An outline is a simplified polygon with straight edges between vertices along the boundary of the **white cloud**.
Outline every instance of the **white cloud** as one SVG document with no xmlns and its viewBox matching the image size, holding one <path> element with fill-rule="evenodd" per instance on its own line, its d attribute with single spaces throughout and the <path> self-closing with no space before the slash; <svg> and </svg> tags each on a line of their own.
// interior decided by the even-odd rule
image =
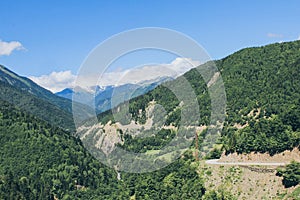
<svg viewBox="0 0 300 200">
<path fill-rule="evenodd" d="M 105 73 L 101 76 L 97 74 L 91 75 L 82 75 L 78 76 L 76 81 L 76 85 L 82 87 L 88 87 L 96 84 L 101 86 L 112 85 L 120 85 L 128 83 L 136 83 L 144 81 L 149 80 L 155 79 L 159 77 L 177 77 L 181 75 L 191 69 L 202 64 L 198 61 L 187 58 L 177 58 L 168 64 L 160 64 L 146 65 L 136 68 L 134 68 L 122 71 L 117 71 Z"/>
<path fill-rule="evenodd" d="M 176 77 L 182 74 L 190 69 L 200 65 L 200 61 L 194 61 L 191 59 L 177 58 L 169 64 L 162 64 L 146 65 L 141 67 L 123 71 L 119 72 L 113 72 L 104 74 L 102 78 L 99 79 L 99 81 L 100 85 L 111 84 L 115 81 L 115 84 L 134 83 L 140 82 L 142 81 L 154 79 L 158 77 L 162 77 L 167 76 L 172 77 Z M 110 83 L 105 83 L 110 81 L 114 81 Z"/>
<path fill-rule="evenodd" d="M 187 58 L 177 58 L 168 64 L 161 64 L 145 65 L 141 67 L 120 71 L 120 70 L 104 73 L 101 77 L 99 74 L 81 75 L 77 76 L 72 74 L 71 71 L 53 72 L 51 74 L 38 77 L 28 77 L 32 80 L 43 87 L 48 89 L 53 92 L 57 92 L 62 90 L 66 88 L 78 86 L 81 87 L 86 88 L 97 85 L 103 86 L 112 85 L 120 85 L 128 83 L 136 83 L 144 81 L 149 80 L 155 79 L 159 77 L 177 77 L 181 75 L 191 69 L 202 64 L 198 61 Z"/>
<path fill-rule="evenodd" d="M 7 55 L 7 56 L 11 54 L 14 50 L 20 50 L 24 49 L 24 48 L 20 42 L 16 41 L 7 42 L 0 40 L 0 56 Z"/>
<path fill-rule="evenodd" d="M 298 40 L 300 40 L 300 34 L 297 39 Z"/>
<path fill-rule="evenodd" d="M 73 75 L 71 71 L 63 71 L 59 72 L 52 72 L 51 74 L 47 75 L 43 75 L 39 77 L 31 76 L 30 79 L 39 85 L 53 92 L 57 92 L 62 90 L 66 88 L 73 87 L 76 77 L 77 76 Z"/>
<path fill-rule="evenodd" d="M 281 34 L 273 33 L 269 33 L 268 32 L 267 37 L 274 38 L 283 38 L 283 35 Z"/>
</svg>

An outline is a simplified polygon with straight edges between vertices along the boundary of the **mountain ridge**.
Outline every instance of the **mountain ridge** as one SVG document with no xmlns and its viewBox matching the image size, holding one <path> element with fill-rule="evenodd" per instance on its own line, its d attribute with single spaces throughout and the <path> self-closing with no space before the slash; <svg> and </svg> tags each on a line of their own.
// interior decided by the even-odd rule
<svg viewBox="0 0 300 200">
<path fill-rule="evenodd" d="M 132 123 L 132 119 L 135 123 L 144 124 L 150 119 L 147 110 L 152 102 L 164 108 L 166 113 L 161 120 L 165 120 L 165 126 L 171 125 L 178 128 L 180 124 L 181 110 L 180 103 L 174 94 L 168 89 L 168 85 L 180 85 L 184 77 L 191 85 L 197 95 L 201 115 L 197 122 L 198 126 L 208 126 L 210 121 L 210 112 L 211 100 L 207 88 L 207 84 L 201 77 L 198 71 L 207 69 L 214 64 L 218 67 L 224 82 L 227 101 L 226 118 L 221 136 L 217 142 L 222 145 L 222 149 L 214 149 L 214 156 L 220 156 L 222 151 L 243 153 L 256 152 L 264 153 L 266 152 L 272 155 L 300 146 L 300 96 L 299 92 L 300 86 L 300 41 L 277 43 L 260 47 L 248 48 L 243 49 L 213 63 L 207 63 L 187 72 L 181 77 L 167 83 L 167 85 L 162 84 L 153 90 L 136 98 L 129 100 L 129 114 L 126 119 L 120 118 L 122 122 L 113 118 L 125 112 L 122 107 L 127 108 L 126 104 L 118 106 L 117 108 L 98 115 L 99 123 L 105 125 L 109 122 L 111 127 L 115 127 L 118 131 L 118 123 L 125 125 Z M 130 129 L 126 132 L 122 131 L 122 136 L 119 138 L 122 142 L 121 146 L 125 147 L 130 144 L 130 150 L 133 144 L 142 152 L 148 151 L 140 146 L 141 142 L 148 142 L 148 141 L 130 137 Z M 199 136 L 199 138 L 203 137 L 206 133 L 204 130 Z M 129 135 L 125 141 L 121 140 L 124 135 Z M 148 150 L 158 149 L 154 146 L 150 146 Z M 100 129 L 99 135 L 102 134 Z M 211 147 L 215 148 L 216 144 Z M 145 127 L 139 131 L 143 131 Z"/>
<path fill-rule="evenodd" d="M 54 116 L 53 121 L 58 121 L 57 115 L 63 113 L 59 107 L 27 91 L 25 86 L 25 91 L 6 81 L 0 81 L 0 153 L 0 197 L 6 199 L 148 199 L 218 199 L 257 198 L 254 187 L 259 185 L 251 180 L 241 178 L 241 173 L 248 172 L 237 166 L 213 168 L 201 165 L 196 156 L 197 146 L 195 141 L 180 157 L 167 167 L 151 173 L 133 174 L 108 169 L 91 156 L 92 152 L 87 152 L 82 145 L 89 141 L 76 139 L 68 132 L 50 124 L 39 118 L 46 114 Z M 207 158 L 218 158 L 222 152 L 244 154 L 248 152 L 264 152 L 272 155 L 298 146 L 300 142 L 300 76 L 300 41 L 241 50 L 221 60 L 215 61 L 224 81 L 227 100 L 227 114 L 220 140 L 208 150 Z M 114 139 L 110 135 L 116 134 L 120 142 L 117 146 L 131 152 L 144 154 L 151 157 L 176 136 L 181 120 L 181 111 L 185 106 L 167 87 L 173 84 L 179 87 L 183 80 L 188 80 L 196 95 L 199 105 L 200 119 L 195 122 L 199 146 L 204 145 L 210 120 L 210 96 L 207 89 L 207 84 L 216 85 L 216 81 L 204 81 L 197 70 L 209 69 L 211 62 L 189 71 L 177 79 L 160 85 L 143 95 L 134 98 L 114 108 L 98 115 L 99 121 L 96 128 L 105 129 L 85 135 L 95 143 L 100 139 Z M 279 198 L 286 196 L 287 190 L 265 190 L 266 185 L 261 184 L 260 196 Z M 297 185 L 297 164 L 290 167 L 296 175 L 287 170 L 278 171 L 284 176 L 284 180 L 291 180 Z M 272 176 L 263 176 L 270 178 L 267 182 L 271 188 L 275 184 L 281 184 L 279 178 L 273 180 Z M 238 183 L 251 184 L 250 190 L 240 191 Z M 130 119 L 123 119 L 123 109 L 128 104 Z M 225 183 L 216 188 L 209 186 L 217 181 L 223 179 Z M 130 134 L 130 127 L 136 127 L 140 129 Z M 160 125 L 164 128 L 155 133 L 154 128 Z M 237 191 L 230 189 L 232 184 L 238 186 Z M 171 159 L 173 155 L 169 153 L 164 159 Z M 33 114 L 28 114 L 24 111 L 26 107 Z M 215 179 L 207 185 L 203 184 L 210 179 Z M 61 116 L 62 123 L 66 123 L 65 116 Z M 209 73 L 209 77 L 214 77 L 215 73 Z M 9 81 L 16 81 L 11 75 Z M 152 127 L 146 127 L 150 120 Z M 131 165 L 133 160 L 127 160 Z"/>
<path fill-rule="evenodd" d="M 57 96 L 48 90 L 38 85 L 28 78 L 20 76 L 2 65 L 0 65 L 0 84 L 1 94 L 0 98 L 6 101 L 11 102 L 23 109 L 34 114 L 40 118 L 60 127 L 63 127 L 71 131 L 75 131 L 75 128 L 73 120 L 72 105 L 72 101 L 61 97 Z M 82 116 L 79 116 L 78 119 L 86 119 L 91 110 L 92 109 L 87 106 L 76 102 L 76 106 Z"/>
<path fill-rule="evenodd" d="M 129 100 L 133 98 L 144 94 L 152 90 L 159 85 L 167 81 L 173 80 L 173 77 L 157 77 L 159 78 L 139 82 L 134 84 L 135 83 L 129 83 L 120 85 L 94 86 L 87 88 L 89 89 L 82 88 L 78 86 L 74 88 L 67 88 L 59 92 L 55 93 L 57 95 L 61 97 L 65 98 L 93 107 L 95 106 L 96 112 L 99 113 L 106 111 L 119 104 Z M 114 101 L 112 106 L 112 97 Z"/>
</svg>

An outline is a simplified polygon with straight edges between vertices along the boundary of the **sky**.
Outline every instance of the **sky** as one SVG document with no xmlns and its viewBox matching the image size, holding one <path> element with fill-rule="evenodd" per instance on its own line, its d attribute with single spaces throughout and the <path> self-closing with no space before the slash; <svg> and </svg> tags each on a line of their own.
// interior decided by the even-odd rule
<svg viewBox="0 0 300 200">
<path fill-rule="evenodd" d="M 161 1 L 131 0 L 92 1 L 72 0 L 61 1 L 57 0 L 48 1 L 32 0 L 0 0 L 0 64 L 4 65 L 13 71 L 24 76 L 30 77 L 41 85 L 55 92 L 67 86 L 71 86 L 75 76 L 86 57 L 97 45 L 115 34 L 132 29 L 147 27 L 158 27 L 170 29 L 180 32 L 190 37 L 200 44 L 205 49 L 212 59 L 220 59 L 238 50 L 246 47 L 259 46 L 276 42 L 289 41 L 300 39 L 300 1 L 296 0 L 285 1 L 281 0 L 232 0 L 228 1 L 218 0 L 202 1 L 198 0 L 165 0 Z M 123 72 L 140 63 L 159 63 L 155 66 L 164 66 L 177 63 L 175 55 L 165 55 L 146 52 L 119 61 L 116 68 Z"/>
</svg>

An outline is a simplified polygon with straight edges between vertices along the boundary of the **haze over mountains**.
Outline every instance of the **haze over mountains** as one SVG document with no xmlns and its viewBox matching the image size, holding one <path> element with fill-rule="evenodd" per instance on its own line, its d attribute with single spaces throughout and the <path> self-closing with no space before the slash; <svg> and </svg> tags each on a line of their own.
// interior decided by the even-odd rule
<svg viewBox="0 0 300 200">
<path fill-rule="evenodd" d="M 41 86 L 48 89 L 54 93 L 59 92 L 67 88 L 74 88 L 79 87 L 90 92 L 95 91 L 93 87 L 98 86 L 102 87 L 107 86 L 118 86 L 128 84 L 139 84 L 143 82 L 155 82 L 155 80 L 165 77 L 175 78 L 179 76 L 202 63 L 198 60 L 196 60 L 189 58 L 176 57 L 170 62 L 161 62 L 156 64 L 152 64 L 149 60 L 150 64 L 133 64 L 132 66 L 128 66 L 124 69 L 120 67 L 115 68 L 120 65 L 122 66 L 122 59 L 114 61 L 117 62 L 116 66 L 109 67 L 103 72 L 96 71 L 93 73 L 89 72 L 82 74 L 81 69 L 77 74 L 73 74 L 70 70 L 50 73 L 50 74 L 38 76 L 30 76 L 29 78 Z M 138 54 L 137 57 L 131 58 L 138 61 Z M 150 58 L 154 56 L 150 54 Z M 96 67 L 100 69 L 102 68 Z"/>
<path fill-rule="evenodd" d="M 88 89 L 79 87 L 73 88 L 67 88 L 59 92 L 55 93 L 57 95 L 80 103 L 85 104 L 93 108 L 95 107 L 97 114 L 108 110 L 118 105 L 119 104 L 138 96 L 142 95 L 152 90 L 159 85 L 166 81 L 174 79 L 170 77 L 159 77 L 152 80 L 143 81 L 135 84 L 130 84 L 130 83 L 122 85 L 116 86 L 112 85 L 106 86 L 97 86 L 89 87 Z M 112 105 L 112 98 L 114 98 L 114 105 Z"/>
</svg>

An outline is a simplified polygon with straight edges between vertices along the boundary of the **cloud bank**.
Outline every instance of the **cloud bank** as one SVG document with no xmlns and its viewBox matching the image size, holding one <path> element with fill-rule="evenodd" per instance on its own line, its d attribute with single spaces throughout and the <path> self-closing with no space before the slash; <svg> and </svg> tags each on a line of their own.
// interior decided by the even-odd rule
<svg viewBox="0 0 300 200">
<path fill-rule="evenodd" d="M 189 59 L 191 58 L 177 58 L 170 63 L 166 64 L 160 64 L 146 65 L 139 67 L 121 71 L 108 72 L 103 74 L 93 74 L 76 76 L 70 71 L 52 72 L 51 74 L 38 77 L 33 76 L 29 77 L 32 80 L 43 87 L 53 92 L 57 92 L 62 90 L 66 88 L 72 88 L 78 86 L 84 88 L 89 88 L 96 85 L 104 86 L 111 85 L 120 85 L 128 83 L 138 83 L 144 81 L 151 80 L 155 79 L 159 77 L 166 77 L 166 76 L 175 78 L 190 70 L 190 69 L 200 65 L 200 61 Z"/>
<path fill-rule="evenodd" d="M 16 41 L 7 42 L 0 40 L 0 56 L 7 55 L 7 56 L 11 54 L 14 50 L 20 50 L 24 49 L 24 48 L 20 42 Z"/>
<path fill-rule="evenodd" d="M 29 78 L 36 83 L 41 86 L 53 92 L 57 92 L 62 90 L 66 88 L 72 88 L 74 85 L 76 77 L 77 76 L 73 75 L 71 71 L 63 71 L 59 72 L 52 72 L 51 74 L 47 75 L 43 75 L 39 77 L 31 76 Z"/>
</svg>

